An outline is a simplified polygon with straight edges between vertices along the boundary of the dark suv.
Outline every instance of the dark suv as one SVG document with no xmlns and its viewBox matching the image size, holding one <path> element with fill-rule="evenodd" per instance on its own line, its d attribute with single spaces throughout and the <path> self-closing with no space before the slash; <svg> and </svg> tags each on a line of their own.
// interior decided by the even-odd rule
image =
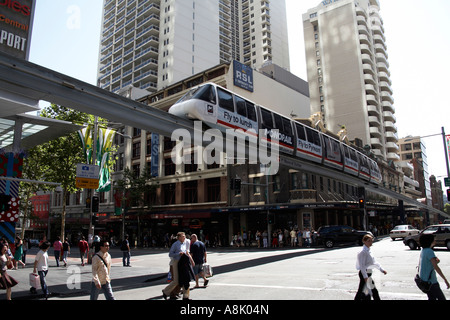
<svg viewBox="0 0 450 320">
<path fill-rule="evenodd" d="M 352 243 L 362 245 L 362 238 L 367 234 L 373 236 L 372 232 L 366 231 L 359 231 L 352 228 L 348 226 L 342 225 L 336 225 L 334 226 L 326 226 L 320 227 L 317 233 L 317 239 L 319 244 L 323 244 L 327 248 L 332 248 L 335 244 Z"/>
</svg>

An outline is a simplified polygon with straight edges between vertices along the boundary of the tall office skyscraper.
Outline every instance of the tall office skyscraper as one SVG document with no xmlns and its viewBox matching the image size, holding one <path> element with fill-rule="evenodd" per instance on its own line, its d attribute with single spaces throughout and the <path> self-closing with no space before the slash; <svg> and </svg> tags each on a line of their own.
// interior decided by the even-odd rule
<svg viewBox="0 0 450 320">
<path fill-rule="evenodd" d="M 115 92 L 131 84 L 139 88 L 155 91 L 224 62 L 239 61 L 256 69 L 269 61 L 289 70 L 289 55 L 285 0 L 263 0 L 259 1 L 245 0 L 104 0 L 103 25 L 100 49 L 98 78 L 100 87 Z"/>
<path fill-rule="evenodd" d="M 399 150 L 396 123 L 393 94 L 391 83 L 387 50 L 383 21 L 380 15 L 380 4 L 378 0 L 336 0 L 332 1 L 323 1 L 318 7 L 310 9 L 303 16 L 308 78 L 310 88 L 311 108 L 312 112 L 322 112 L 324 116 L 324 123 L 329 130 L 337 132 L 343 124 L 347 127 L 350 139 L 361 138 L 364 145 L 369 145 L 377 156 L 387 160 L 399 160 L 398 151 Z"/>
</svg>

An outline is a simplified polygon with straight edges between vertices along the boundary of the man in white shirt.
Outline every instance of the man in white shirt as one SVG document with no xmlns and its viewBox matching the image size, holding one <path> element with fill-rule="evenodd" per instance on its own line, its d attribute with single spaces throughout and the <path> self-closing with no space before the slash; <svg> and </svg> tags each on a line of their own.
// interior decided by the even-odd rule
<svg viewBox="0 0 450 320">
<path fill-rule="evenodd" d="M 379 294 L 371 277 L 373 268 L 376 268 L 386 275 L 387 273 L 382 267 L 375 259 L 372 255 L 370 249 L 373 243 L 374 238 L 370 235 L 365 235 L 362 240 L 364 245 L 362 251 L 358 254 L 356 264 L 356 269 L 359 270 L 359 275 L 360 281 L 358 291 L 355 297 L 355 300 L 370 300 L 371 295 L 374 300 L 380 300 Z"/>
<path fill-rule="evenodd" d="M 36 254 L 34 263 L 33 274 L 38 274 L 40 278 L 41 287 L 44 293 L 44 296 L 47 300 L 50 294 L 51 293 L 49 293 L 45 278 L 48 272 L 48 254 L 47 252 L 50 246 L 50 244 L 48 241 L 44 241 L 40 246 L 40 251 Z"/>
<path fill-rule="evenodd" d="M 115 300 L 112 290 L 111 283 L 110 273 L 111 265 L 111 257 L 108 252 L 110 247 L 108 241 L 100 241 L 100 249 L 97 253 L 93 255 L 92 262 L 92 273 L 93 277 L 91 285 L 91 293 L 90 300 L 97 300 L 101 289 L 103 290 L 106 300 Z"/>
<path fill-rule="evenodd" d="M 162 290 L 163 294 L 163 298 L 166 300 L 171 293 L 179 284 L 179 280 L 178 263 L 182 255 L 186 255 L 190 259 L 192 264 L 194 264 L 190 255 L 190 241 L 186 239 L 186 236 L 184 232 L 179 232 L 177 235 L 177 241 L 173 243 L 169 252 L 169 257 L 172 258 L 172 268 L 173 272 L 172 277 L 172 281 L 166 288 Z M 182 287 L 183 295 L 184 300 L 189 298 L 189 289 L 185 290 Z"/>
</svg>

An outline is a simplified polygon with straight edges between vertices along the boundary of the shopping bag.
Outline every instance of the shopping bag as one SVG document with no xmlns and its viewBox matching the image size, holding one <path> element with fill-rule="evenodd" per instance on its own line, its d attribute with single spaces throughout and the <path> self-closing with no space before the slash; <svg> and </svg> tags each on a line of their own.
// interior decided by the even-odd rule
<svg viewBox="0 0 450 320">
<path fill-rule="evenodd" d="M 40 279 L 39 275 L 31 273 L 29 276 L 29 280 L 30 284 L 31 287 L 36 289 L 40 287 Z"/>
<path fill-rule="evenodd" d="M 203 269 L 205 277 L 211 277 L 213 276 L 213 272 L 212 268 L 209 264 L 205 263 L 204 265 L 203 263 Z"/>
</svg>

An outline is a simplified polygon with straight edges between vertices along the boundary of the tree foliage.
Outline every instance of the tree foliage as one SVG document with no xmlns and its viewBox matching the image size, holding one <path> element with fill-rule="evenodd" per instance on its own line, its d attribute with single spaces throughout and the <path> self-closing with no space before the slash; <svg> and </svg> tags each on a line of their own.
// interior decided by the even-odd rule
<svg viewBox="0 0 450 320">
<path fill-rule="evenodd" d="M 65 237 L 66 198 L 70 193 L 74 193 L 78 190 L 75 186 L 76 176 L 76 165 L 86 161 L 83 157 L 82 148 L 80 141 L 76 132 L 70 134 L 37 146 L 29 151 L 24 163 L 24 176 L 28 179 L 60 183 L 63 191 L 63 197 L 62 202 L 63 208 L 61 214 L 61 240 Z M 51 118 L 79 124 L 93 122 L 93 116 L 65 107 L 52 104 L 41 111 L 41 117 Z M 29 192 L 34 192 L 44 187 L 35 185 L 27 188 Z"/>
</svg>

